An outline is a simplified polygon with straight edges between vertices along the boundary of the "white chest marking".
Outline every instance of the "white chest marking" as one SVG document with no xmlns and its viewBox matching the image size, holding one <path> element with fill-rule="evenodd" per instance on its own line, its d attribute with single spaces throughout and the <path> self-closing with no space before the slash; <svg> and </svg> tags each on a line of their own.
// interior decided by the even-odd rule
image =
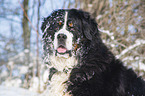
<svg viewBox="0 0 145 96">
<path fill-rule="evenodd" d="M 53 67 L 59 71 L 53 75 L 50 82 L 49 89 L 50 87 L 49 92 L 49 96 L 71 96 L 66 92 L 67 88 L 67 85 L 65 83 L 69 78 L 70 77 L 70 73 L 73 68 L 73 67 L 77 65 L 77 61 L 75 57 L 73 55 L 72 57 L 68 56 L 64 57 L 60 56 L 55 56 L 55 54 L 53 54 L 49 59 L 51 63 L 50 68 Z M 54 34 L 54 40 L 53 44 L 54 46 L 54 50 L 55 50 L 59 47 L 58 44 L 58 40 L 57 38 L 58 34 L 64 34 L 68 37 L 67 38 L 65 43 L 67 50 L 72 50 L 73 46 L 72 41 L 73 43 L 73 34 L 67 30 L 66 31 L 67 25 L 68 12 L 65 12 L 64 20 L 64 24 L 62 28 L 63 29 L 61 29 Z M 62 70 L 66 70 L 68 71 L 67 73 Z"/>
<path fill-rule="evenodd" d="M 70 73 L 73 67 L 77 64 L 77 60 L 73 57 L 65 58 L 53 56 L 51 56 L 50 59 L 51 63 L 51 67 L 57 68 L 56 69 L 60 72 L 55 73 L 52 77 L 50 83 L 50 85 L 49 96 L 71 96 L 67 93 L 66 92 L 67 85 L 63 82 L 66 82 L 70 76 Z M 67 73 L 63 72 L 64 69 L 67 69 L 68 71 Z"/>
</svg>

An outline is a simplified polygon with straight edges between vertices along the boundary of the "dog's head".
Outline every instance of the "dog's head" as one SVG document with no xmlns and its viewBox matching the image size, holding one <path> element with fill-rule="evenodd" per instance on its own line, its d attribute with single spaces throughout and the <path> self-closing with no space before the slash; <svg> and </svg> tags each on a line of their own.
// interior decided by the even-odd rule
<svg viewBox="0 0 145 96">
<path fill-rule="evenodd" d="M 87 42 L 86 44 L 94 40 L 95 35 L 99 35 L 97 28 L 97 25 L 93 19 L 91 19 L 89 13 L 81 11 L 81 10 L 72 9 L 68 10 L 60 9 L 62 10 L 57 10 L 53 12 L 52 13 L 51 15 L 44 19 L 44 21 L 41 28 L 43 32 L 44 50 L 48 55 L 48 53 L 50 54 L 54 53 L 56 55 L 54 56 L 65 57 L 71 57 L 71 56 L 76 54 L 76 53 L 82 45 L 80 44 L 84 41 L 88 41 Z"/>
</svg>

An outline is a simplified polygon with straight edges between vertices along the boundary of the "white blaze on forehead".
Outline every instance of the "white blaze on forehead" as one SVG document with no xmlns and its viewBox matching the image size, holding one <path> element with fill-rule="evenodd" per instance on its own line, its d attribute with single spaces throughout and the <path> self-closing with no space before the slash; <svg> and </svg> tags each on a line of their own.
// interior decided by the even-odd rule
<svg viewBox="0 0 145 96">
<path fill-rule="evenodd" d="M 65 12 L 64 20 L 64 24 L 62 28 L 63 29 L 61 29 L 57 32 L 56 32 L 54 36 L 55 36 L 54 39 L 54 48 L 56 51 L 59 46 L 58 45 L 58 39 L 57 38 L 58 34 L 63 34 L 67 36 L 66 42 L 65 42 L 67 50 L 72 50 L 72 46 L 73 34 L 67 30 L 66 31 L 67 25 L 68 12 Z"/>
<path fill-rule="evenodd" d="M 68 12 L 66 12 L 65 15 L 64 21 L 64 25 L 62 29 L 66 29 L 67 23 Z"/>
</svg>

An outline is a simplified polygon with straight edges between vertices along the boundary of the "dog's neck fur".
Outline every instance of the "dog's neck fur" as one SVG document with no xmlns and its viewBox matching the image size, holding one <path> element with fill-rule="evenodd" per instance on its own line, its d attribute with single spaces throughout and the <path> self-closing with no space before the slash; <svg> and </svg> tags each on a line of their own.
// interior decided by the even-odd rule
<svg viewBox="0 0 145 96">
<path fill-rule="evenodd" d="M 77 61 L 75 57 L 74 56 L 66 58 L 65 57 L 61 57 L 53 55 L 54 56 L 50 56 L 51 67 L 53 67 L 59 71 L 62 72 L 66 69 L 67 70 L 68 69 L 72 69 L 77 63 Z"/>
<path fill-rule="evenodd" d="M 51 66 L 49 67 L 53 68 L 52 67 L 56 69 L 58 71 L 54 74 L 53 75 L 50 81 L 50 85 L 49 96 L 69 96 L 67 92 L 67 85 L 65 83 L 69 78 L 70 77 L 70 73 L 73 67 L 77 65 L 77 61 L 75 57 L 71 56 L 73 57 L 70 57 L 66 58 L 53 55 L 51 56 L 50 57 Z M 68 71 L 63 71 L 66 70 Z"/>
</svg>

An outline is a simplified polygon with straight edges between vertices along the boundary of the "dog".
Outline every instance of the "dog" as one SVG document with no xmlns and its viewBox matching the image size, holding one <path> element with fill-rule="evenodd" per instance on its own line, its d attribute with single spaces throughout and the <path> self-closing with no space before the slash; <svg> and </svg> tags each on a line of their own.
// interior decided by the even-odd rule
<svg viewBox="0 0 145 96">
<path fill-rule="evenodd" d="M 43 45 L 44 54 L 47 58 L 49 67 L 49 96 L 145 96 L 145 83 L 141 77 L 138 77 L 132 69 L 127 69 L 120 60 L 116 58 L 113 54 L 106 46 L 102 41 L 100 34 L 98 30 L 96 20 L 91 17 L 89 13 L 81 10 L 73 9 L 59 9 L 54 11 L 46 18 L 45 17 L 41 27 L 43 33 L 43 37 L 42 35 L 44 46 Z"/>
</svg>

